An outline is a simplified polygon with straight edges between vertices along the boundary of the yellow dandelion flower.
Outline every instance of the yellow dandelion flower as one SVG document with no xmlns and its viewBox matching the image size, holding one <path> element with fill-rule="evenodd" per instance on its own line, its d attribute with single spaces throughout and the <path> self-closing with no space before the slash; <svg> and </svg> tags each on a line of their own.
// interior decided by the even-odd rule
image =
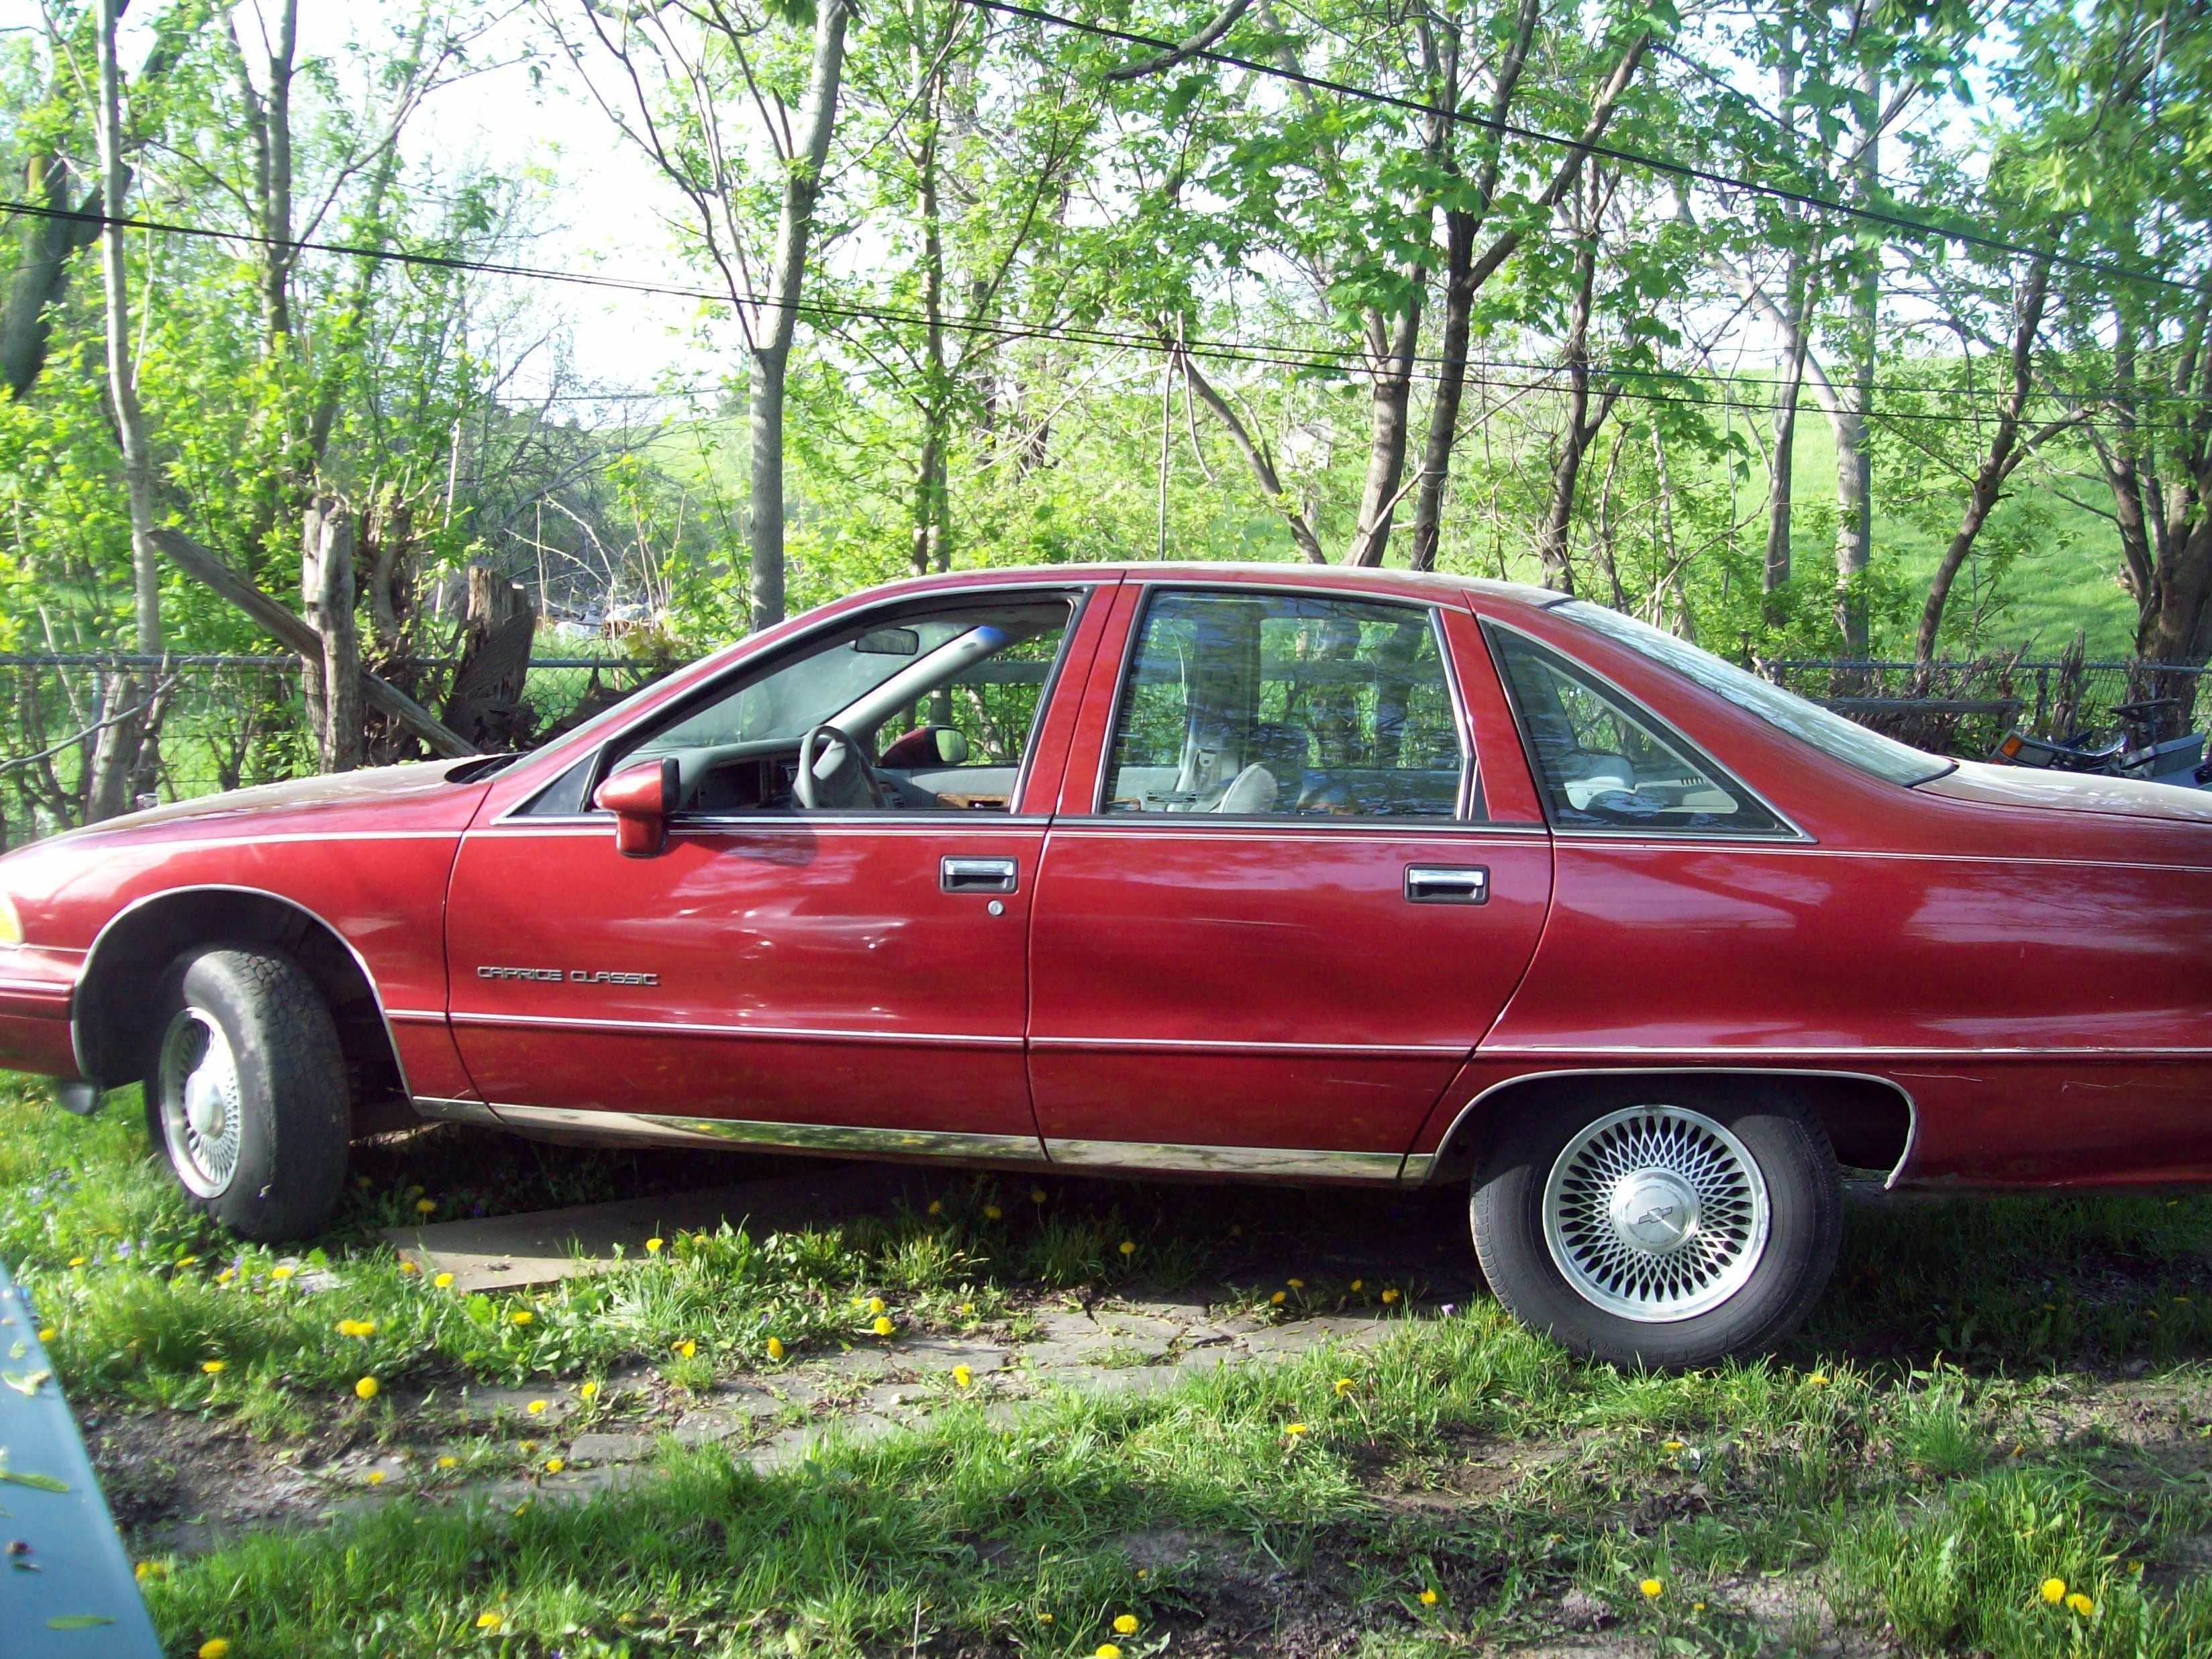
<svg viewBox="0 0 2212 1659">
<path fill-rule="evenodd" d="M 532 1399 L 528 1402 L 526 1409 L 532 1415 L 540 1415 L 547 1411 L 550 1403 L 546 1399 Z"/>
<path fill-rule="evenodd" d="M 2067 1583 L 2062 1577 L 2051 1577 L 2043 1581 L 2039 1588 L 2039 1592 L 2044 1601 L 2048 1604 L 2056 1605 L 2063 1601 L 2067 1593 Z"/>
<path fill-rule="evenodd" d="M 544 1465 L 544 1469 L 550 1474 L 558 1474 L 565 1468 L 565 1461 L 562 1457 L 555 1456 L 546 1460 Z"/>
<path fill-rule="evenodd" d="M 647 1239 L 645 1243 L 645 1249 L 649 1255 L 657 1255 L 663 1249 L 665 1241 L 657 1236 Z"/>
<path fill-rule="evenodd" d="M 1364 1279 L 1355 1278 L 1350 1284 L 1349 1289 L 1355 1293 L 1364 1291 Z"/>
<path fill-rule="evenodd" d="M 227 1638 L 215 1638 L 202 1643 L 196 1650 L 197 1659 L 226 1659 L 231 1650 L 231 1644 Z"/>
<path fill-rule="evenodd" d="M 963 1389 L 969 1387 L 973 1381 L 973 1372 L 968 1365 L 962 1364 L 952 1368 L 951 1375 L 956 1386 Z"/>
<path fill-rule="evenodd" d="M 210 1376 L 220 1375 L 227 1367 L 227 1362 L 220 1358 L 204 1361 L 201 1366 L 203 1372 Z"/>
<path fill-rule="evenodd" d="M 1346 1376 L 1336 1379 L 1334 1387 L 1335 1394 L 1340 1397 L 1348 1395 L 1356 1386 L 1353 1379 Z"/>
<path fill-rule="evenodd" d="M 174 1264 L 175 1267 L 181 1268 L 197 1265 L 199 1260 L 198 1256 L 187 1255 L 178 1258 Z"/>
<path fill-rule="evenodd" d="M 786 1351 L 785 1346 L 779 1337 L 772 1335 L 767 1339 L 766 1346 L 767 1357 L 772 1361 L 780 1361 L 784 1358 Z"/>
<path fill-rule="evenodd" d="M 1814 1386 L 1824 1386 L 1828 1384 L 1831 1379 L 1826 1372 L 1816 1371 L 1808 1375 L 1805 1381 L 1809 1384 Z"/>
<path fill-rule="evenodd" d="M 1047 1201 L 1048 1194 L 1042 1188 L 1032 1187 L 1029 1195 L 1032 1203 L 1042 1204 Z"/>
<path fill-rule="evenodd" d="M 403 1276 L 415 1276 L 419 1274 L 421 1271 L 419 1264 L 411 1261 L 402 1261 L 398 1266 L 398 1271 Z"/>
<path fill-rule="evenodd" d="M 888 1337 L 893 1334 L 895 1328 L 893 1321 L 888 1316 L 879 1316 L 872 1322 L 872 1329 L 879 1337 Z"/>
<path fill-rule="evenodd" d="M 517 1310 L 510 1314 L 510 1322 L 517 1327 L 527 1326 L 532 1320 L 535 1315 L 529 1310 Z"/>
<path fill-rule="evenodd" d="M 588 1402 L 597 1398 L 599 1390 L 599 1384 L 592 1381 L 586 1381 L 578 1389 L 579 1397 Z"/>
<path fill-rule="evenodd" d="M 2144 1570 L 2144 1564 L 2139 1560 L 2132 1560 L 2126 1563 L 2126 1571 L 2132 1577 L 2140 1577 Z"/>
<path fill-rule="evenodd" d="M 364 1401 L 374 1399 L 380 1391 L 380 1383 L 374 1376 L 364 1376 L 358 1379 L 354 1386 L 354 1391 L 357 1397 Z"/>
<path fill-rule="evenodd" d="M 1285 1433 L 1294 1437 L 1302 1436 L 1309 1432 L 1309 1425 L 1301 1422 L 1293 1422 L 1285 1425 Z"/>
<path fill-rule="evenodd" d="M 270 1278 L 274 1280 L 284 1280 L 293 1277 L 295 1270 L 291 1265 L 280 1265 L 270 1270 Z"/>
<path fill-rule="evenodd" d="M 1279 1291 L 1271 1295 L 1269 1299 L 1271 1305 L 1280 1306 L 1284 1304 L 1287 1299 L 1286 1292 Z"/>
<path fill-rule="evenodd" d="M 1702 1601 L 1697 1601 L 1692 1602 L 1692 1612 L 1697 1613 L 1705 1613 L 1707 1609 L 1707 1603 Z"/>
<path fill-rule="evenodd" d="M 58 1334 L 56 1328 L 50 1326 L 45 1326 L 40 1328 L 38 1333 L 38 1340 L 43 1343 L 51 1343 Z"/>
<path fill-rule="evenodd" d="M 1670 1439 L 1662 1443 L 1664 1449 L 1670 1452 L 1676 1452 L 1684 1449 L 1684 1443 L 1678 1439 Z"/>
<path fill-rule="evenodd" d="M 67 1264 L 70 1267 L 77 1267 L 86 1264 L 88 1258 L 83 1255 L 80 1255 L 70 1258 Z"/>
<path fill-rule="evenodd" d="M 986 1205 L 984 1212 L 988 1219 L 996 1220 L 1003 1218 L 1003 1209 L 998 1205 L 994 1203 Z"/>
<path fill-rule="evenodd" d="M 520 1449 L 526 1455 L 534 1455 L 538 1449 L 539 1443 L 534 1439 L 525 1439 L 520 1443 Z"/>
<path fill-rule="evenodd" d="M 1124 1257 L 1133 1256 L 1138 1247 L 1133 1240 L 1125 1239 L 1118 1245 L 1118 1251 Z"/>
<path fill-rule="evenodd" d="M 2066 1606 L 2078 1615 L 2087 1616 L 2094 1611 L 2095 1604 L 2093 1599 L 2086 1594 L 2076 1591 L 2066 1596 Z"/>
<path fill-rule="evenodd" d="M 1105 1643 L 1101 1644 L 1095 1650 L 1094 1659 L 1122 1659 L 1122 1651 L 1115 1644 Z"/>
<path fill-rule="evenodd" d="M 226 1267 L 218 1272 L 215 1278 L 216 1284 L 228 1284 L 236 1277 L 235 1268 Z M 410 1271 L 407 1266 L 403 1265 L 402 1272 Z"/>
<path fill-rule="evenodd" d="M 437 1206 L 434 1200 L 423 1197 L 416 1200 L 414 1206 L 415 1212 L 421 1215 L 427 1216 L 434 1212 Z"/>
<path fill-rule="evenodd" d="M 1425 1587 L 1419 1591 L 1418 1598 L 1423 1606 L 1435 1606 L 1439 1599 L 1438 1593 L 1433 1587 Z"/>
<path fill-rule="evenodd" d="M 1384 1289 L 1381 1295 L 1381 1300 L 1386 1305 L 1395 1304 L 1401 1298 L 1401 1292 L 1394 1288 Z"/>
<path fill-rule="evenodd" d="M 687 1339 L 675 1344 L 675 1351 L 679 1356 L 688 1359 L 696 1356 L 696 1340 Z"/>
<path fill-rule="evenodd" d="M 504 1623 L 503 1616 L 496 1611 L 487 1610 L 479 1613 L 476 1620 L 477 1628 L 485 1631 L 497 1631 Z"/>
<path fill-rule="evenodd" d="M 1663 1593 L 1663 1583 L 1658 1577 L 1647 1577 L 1640 1581 L 1638 1587 L 1640 1593 L 1648 1599 L 1656 1599 Z"/>
<path fill-rule="evenodd" d="M 926 1212 L 932 1217 L 942 1215 L 943 1211 L 943 1205 L 941 1200 L 933 1199 L 927 1205 Z"/>
<path fill-rule="evenodd" d="M 1125 1636 L 1134 1634 L 1139 1627 L 1139 1620 L 1133 1614 L 1125 1613 L 1115 1617 L 1113 1622 L 1113 1628 L 1116 1633 Z"/>
<path fill-rule="evenodd" d="M 972 1316 L 975 1311 L 975 1305 L 971 1302 L 966 1302 L 960 1304 L 958 1310 L 963 1316 Z"/>
<path fill-rule="evenodd" d="M 879 1297 L 871 1297 L 866 1304 L 867 1310 L 871 1315 L 880 1316 L 886 1312 L 888 1304 Z"/>
<path fill-rule="evenodd" d="M 381 1469 L 371 1469 L 366 1475 L 367 1483 L 373 1486 L 380 1484 L 386 1479 L 386 1472 Z"/>
<path fill-rule="evenodd" d="M 451 1469 L 458 1467 L 459 1458 L 452 1455 L 441 1455 L 436 1461 L 436 1467 L 441 1470 Z"/>
<path fill-rule="evenodd" d="M 434 1276 L 433 1282 L 434 1287 L 441 1289 L 450 1288 L 454 1281 L 454 1275 L 449 1272 L 441 1272 Z"/>
<path fill-rule="evenodd" d="M 1040 1622 L 1048 1624 L 1054 1622 L 1054 1615 L 1049 1612 L 1042 1612 L 1038 1614 Z"/>
<path fill-rule="evenodd" d="M 1285 1281 L 1289 1287 L 1293 1290 L 1303 1290 L 1305 1286 L 1305 1282 L 1302 1278 L 1291 1277 Z"/>
</svg>

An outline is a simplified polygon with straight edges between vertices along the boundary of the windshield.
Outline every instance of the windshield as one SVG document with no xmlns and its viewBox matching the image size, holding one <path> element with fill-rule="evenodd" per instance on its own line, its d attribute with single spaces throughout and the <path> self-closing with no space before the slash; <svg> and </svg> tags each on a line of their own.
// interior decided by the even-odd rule
<svg viewBox="0 0 2212 1659">
<path fill-rule="evenodd" d="M 1827 755 L 1886 781 L 1908 787 L 1953 771 L 1955 763 L 1879 734 L 1656 628 L 1583 600 L 1568 600 L 1553 610 L 1634 649 Z"/>
</svg>

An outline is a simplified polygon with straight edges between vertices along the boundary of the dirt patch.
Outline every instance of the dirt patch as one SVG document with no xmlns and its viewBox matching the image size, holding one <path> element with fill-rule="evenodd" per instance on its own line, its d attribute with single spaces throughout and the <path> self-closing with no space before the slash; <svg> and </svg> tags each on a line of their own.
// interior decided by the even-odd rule
<svg viewBox="0 0 2212 1659">
<path fill-rule="evenodd" d="M 199 1551 L 245 1531 L 313 1523 L 323 1517 L 331 1499 L 326 1488 L 296 1467 L 295 1455 L 255 1439 L 234 1424 L 165 1412 L 142 1413 L 116 1412 L 90 1415 L 82 1425 L 94 1467 L 127 1548 L 137 1557 Z"/>
</svg>

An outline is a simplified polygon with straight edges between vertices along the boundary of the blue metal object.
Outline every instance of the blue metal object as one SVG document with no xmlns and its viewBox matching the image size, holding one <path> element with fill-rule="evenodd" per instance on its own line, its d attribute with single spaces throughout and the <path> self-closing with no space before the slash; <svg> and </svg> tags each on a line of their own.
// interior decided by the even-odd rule
<svg viewBox="0 0 2212 1659">
<path fill-rule="evenodd" d="M 0 1264 L 0 1654 L 17 1659 L 157 1659 L 162 1651 L 84 1447 L 39 1336 L 37 1318 L 24 1294 Z"/>
</svg>

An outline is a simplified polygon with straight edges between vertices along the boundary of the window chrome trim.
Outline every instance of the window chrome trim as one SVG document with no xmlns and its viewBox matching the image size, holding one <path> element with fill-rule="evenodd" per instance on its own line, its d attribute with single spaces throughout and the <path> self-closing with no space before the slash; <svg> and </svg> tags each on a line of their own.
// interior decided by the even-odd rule
<svg viewBox="0 0 2212 1659">
<path fill-rule="evenodd" d="M 779 657 L 802 650 L 823 635 L 834 632 L 851 619 L 913 602 L 965 599 L 982 595 L 1063 595 L 1071 604 L 1060 653 L 1041 692 L 1037 719 L 1040 723 L 1052 700 L 1083 615 L 1102 587 L 1118 587 L 1123 578 L 1117 574 L 1067 580 L 1054 576 L 1030 582 L 1000 579 L 887 597 L 877 604 L 830 617 L 783 642 L 769 654 Z M 606 759 L 616 744 L 635 730 L 635 723 L 607 734 L 599 741 L 588 794 L 605 781 Z M 564 765 L 483 829 L 489 829 L 526 815 L 526 808 L 569 769 Z M 708 696 L 708 688 L 746 670 L 750 658 L 708 679 L 678 700 L 678 705 Z M 1037 727 L 1034 723 L 1010 802 L 1020 799 L 1027 784 Z M 537 821 L 557 823 L 587 822 L 605 825 L 611 817 L 593 811 L 580 815 L 553 815 Z M 967 817 L 969 811 L 900 814 L 933 820 Z M 811 816 L 795 812 L 787 818 Z"/>
<path fill-rule="evenodd" d="M 1657 715 L 1647 704 L 1574 654 L 1502 619 L 1479 615 L 1478 625 L 1486 632 L 1510 632 L 1585 674 L 1676 745 L 1686 757 L 1708 769 L 1713 780 L 1735 789 L 1763 808 L 1782 828 L 1782 831 L 1695 829 L 1672 830 L 1662 826 L 1561 826 L 1556 819 L 1545 772 L 1530 738 L 1529 726 L 1510 675 L 1496 650 L 1492 653 L 1501 690 L 1504 696 L 1552 836 L 1559 839 L 1604 841 L 1625 837 L 1676 843 L 1692 842 L 1719 845 L 1765 843 L 1818 843 L 1813 837 L 1764 795 L 1713 760 L 1673 722 Z"/>
<path fill-rule="evenodd" d="M 1127 580 L 1139 593 L 1114 684 L 1108 720 L 1097 764 L 1091 811 L 1060 821 L 1103 820 L 1148 823 L 1201 814 L 1110 813 L 1105 811 L 1106 791 L 1121 710 L 1150 605 L 1160 592 L 1205 592 L 1237 594 L 1254 593 L 1379 605 L 1395 605 L 1425 611 L 1445 676 L 1446 690 L 1462 753 L 1453 815 L 1437 823 L 1470 825 L 1471 782 L 1477 777 L 1480 762 L 1462 692 L 1452 665 L 1449 641 L 1442 624 L 1443 601 L 1290 583 L 1192 580 L 1149 576 Z M 1300 823 L 1296 816 L 1236 815 L 1229 823 Z M 1377 815 L 1347 818 L 1347 822 L 1366 825 L 1425 822 Z"/>
</svg>

